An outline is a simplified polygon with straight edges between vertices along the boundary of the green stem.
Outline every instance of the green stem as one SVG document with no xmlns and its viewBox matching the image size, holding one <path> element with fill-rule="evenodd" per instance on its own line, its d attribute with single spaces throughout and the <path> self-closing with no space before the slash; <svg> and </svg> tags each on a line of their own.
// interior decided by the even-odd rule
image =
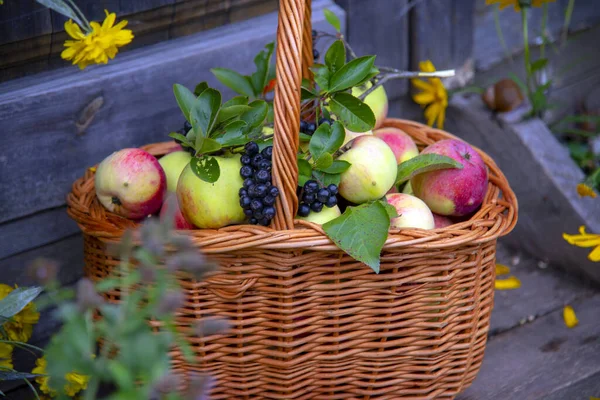
<svg viewBox="0 0 600 400">
<path fill-rule="evenodd" d="M 544 3 L 543 6 L 543 13 L 541 23 L 541 30 L 542 42 L 540 48 L 540 58 L 545 58 L 546 33 L 547 20 L 548 12 L 548 3 Z"/>
<path fill-rule="evenodd" d="M 73 0 L 67 0 L 68 2 L 71 6 L 76 15 L 81 19 L 84 24 L 83 29 L 87 31 L 87 33 L 91 33 L 93 31 L 89 22 L 86 18 L 84 14 L 75 3 Z"/>
<path fill-rule="evenodd" d="M 532 100 L 531 77 L 531 69 L 530 52 L 528 36 L 527 7 L 521 7 L 522 27 L 523 31 L 524 49 L 524 58 L 526 73 L 526 84 L 527 94 L 531 102 Z"/>
<path fill-rule="evenodd" d="M 566 10 L 565 13 L 565 18 L 562 35 L 562 43 L 563 47 L 567 39 L 568 33 L 568 31 L 574 7 L 574 4 L 575 0 L 570 0 Z"/>
<path fill-rule="evenodd" d="M 504 50 L 506 55 L 509 59 L 512 65 L 513 59 L 511 54 L 507 46 L 503 35 L 502 32 L 500 24 L 498 7 L 494 7 L 494 19 L 496 31 L 500 42 Z"/>
</svg>

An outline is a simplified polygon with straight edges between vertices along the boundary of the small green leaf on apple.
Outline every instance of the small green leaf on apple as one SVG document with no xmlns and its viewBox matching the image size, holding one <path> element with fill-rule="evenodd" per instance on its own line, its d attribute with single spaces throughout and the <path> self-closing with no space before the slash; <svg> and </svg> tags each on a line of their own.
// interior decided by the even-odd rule
<svg viewBox="0 0 600 400">
<path fill-rule="evenodd" d="M 219 150 L 223 147 L 222 146 L 217 140 L 209 138 L 204 138 L 203 137 L 201 146 L 197 149 L 197 154 L 201 155 L 206 154 L 208 154 Z"/>
<path fill-rule="evenodd" d="M 390 219 L 398 217 L 399 215 L 396 208 L 392 205 L 387 202 L 385 197 L 382 199 L 378 201 L 385 207 L 386 211 L 387 212 Z"/>
<path fill-rule="evenodd" d="M 370 267 L 378 274 L 380 270 L 380 253 L 387 239 L 390 222 L 389 214 L 386 207 L 379 201 L 365 203 L 355 207 L 349 206 L 342 215 L 324 224 L 323 229 L 329 238 L 342 250 L 355 259 L 366 264 Z"/>
<path fill-rule="evenodd" d="M 345 132 L 342 124 L 338 121 L 334 121 L 332 125 L 324 123 L 319 126 L 312 136 L 309 143 L 309 148 L 310 152 L 315 159 L 319 159 L 323 153 L 333 153 L 339 149 L 345 138 Z M 325 166 L 321 168 L 329 168 Z"/>
<path fill-rule="evenodd" d="M 268 106 L 266 101 L 262 100 L 256 100 L 248 104 L 250 108 L 249 110 L 243 113 L 240 117 L 241 120 L 246 122 L 249 128 L 254 128 L 258 127 L 263 124 L 268 112 Z"/>
<path fill-rule="evenodd" d="M 231 105 L 233 106 L 223 107 L 219 111 L 219 113 L 216 121 L 216 125 L 217 125 L 235 118 L 248 111 L 252 109 L 249 105 Z"/>
<path fill-rule="evenodd" d="M 232 122 L 225 126 L 225 134 L 215 139 L 220 144 L 225 147 L 242 145 L 249 141 L 245 134 L 245 131 L 247 127 L 247 123 L 244 121 L 238 120 Z"/>
<path fill-rule="evenodd" d="M 323 11 L 326 19 L 328 23 L 334 27 L 334 28 L 338 33 L 341 32 L 341 23 L 337 15 L 330 10 L 326 8 Z"/>
<path fill-rule="evenodd" d="M 325 63 L 329 69 L 332 74 L 334 74 L 345 65 L 346 61 L 346 52 L 344 44 L 341 40 L 336 40 L 329 48 L 325 55 Z"/>
<path fill-rule="evenodd" d="M 219 179 L 220 173 L 220 168 L 217 160 L 213 157 L 207 155 L 199 157 L 193 157 L 190 162 L 191 168 L 197 177 L 206 182 L 211 183 L 215 182 Z"/>
<path fill-rule="evenodd" d="M 200 136 L 206 138 L 208 137 L 219 112 L 221 104 L 221 95 L 219 91 L 210 88 L 205 90 L 195 101 L 190 112 L 190 122 L 196 136 L 196 146 L 199 147 L 198 142 Z"/>
<path fill-rule="evenodd" d="M 327 152 L 323 152 L 315 162 L 315 169 L 318 170 L 324 170 L 332 166 L 333 162 L 333 158 L 331 154 Z"/>
<path fill-rule="evenodd" d="M 335 174 L 327 173 L 322 171 L 314 170 L 313 169 L 312 176 L 323 186 L 327 186 L 331 184 L 339 185 L 341 180 L 341 175 L 337 173 Z"/>
<path fill-rule="evenodd" d="M 398 167 L 396 181 L 396 185 L 400 184 L 409 180 L 414 176 L 425 172 L 443 169 L 455 168 L 462 169 L 463 165 L 459 162 L 447 156 L 436 154 L 420 154 L 399 164 Z"/>
<path fill-rule="evenodd" d="M 372 129 L 374 127 L 376 119 L 370 107 L 356 97 L 346 93 L 335 93 L 330 100 L 331 111 L 336 114 L 346 128 L 355 132 L 365 132 Z"/>
<path fill-rule="evenodd" d="M 320 171 L 330 174 L 340 174 L 346 171 L 351 165 L 349 162 L 342 160 L 334 160 L 332 164 L 328 167 L 324 169 L 320 169 Z"/>
<path fill-rule="evenodd" d="M 188 147 L 194 147 L 194 144 L 185 136 L 179 133 L 173 132 L 168 135 L 168 136 L 175 139 L 179 140 L 183 144 Z"/>
<path fill-rule="evenodd" d="M 190 121 L 190 110 L 193 106 L 196 100 L 196 96 L 188 89 L 184 86 L 179 84 L 174 84 L 174 94 L 177 102 L 184 116 L 189 123 Z"/>
<path fill-rule="evenodd" d="M 312 168 L 309 162 L 306 160 L 302 158 L 298 158 L 297 160 L 299 173 L 299 186 L 303 186 L 306 182 L 312 178 Z"/>
</svg>

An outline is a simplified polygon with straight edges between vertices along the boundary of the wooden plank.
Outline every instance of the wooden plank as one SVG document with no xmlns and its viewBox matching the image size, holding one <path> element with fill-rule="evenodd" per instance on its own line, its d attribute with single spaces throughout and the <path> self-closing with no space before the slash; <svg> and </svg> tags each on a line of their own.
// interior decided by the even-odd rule
<svg viewBox="0 0 600 400">
<path fill-rule="evenodd" d="M 411 41 L 410 56 L 412 69 L 418 70 L 420 61 L 431 60 L 437 70 L 448 69 L 456 69 L 456 76 L 446 80 L 446 86 L 450 88 L 462 86 L 472 78 L 473 70 L 473 65 L 472 61 L 475 0 L 425 0 L 416 5 L 411 12 L 410 27 Z"/>
<path fill-rule="evenodd" d="M 574 187 L 584 178 L 583 173 L 571 159 L 566 148 L 561 145 L 541 121 L 532 120 L 517 124 L 501 123 L 490 114 L 478 96 L 454 96 L 448 109 L 445 129 L 487 152 L 495 161 L 506 176 L 519 201 L 519 222 L 512 233 L 504 238 L 504 242 L 544 260 L 553 262 L 571 272 L 581 274 L 600 282 L 600 270 L 597 264 L 587 259 L 588 249 L 575 248 L 567 243 L 562 237 L 563 232 L 577 233 L 579 226 L 586 225 L 589 232 L 600 232 L 600 202 L 590 198 L 579 198 Z"/>
<path fill-rule="evenodd" d="M 0 206 L 0 222 L 5 222 L 43 210 L 62 206 L 73 181 L 84 173 L 86 168 L 100 161 L 113 151 L 129 146 L 139 146 L 151 142 L 168 140 L 168 133 L 179 128 L 184 120 L 172 94 L 172 84 L 179 83 L 192 87 L 203 79 L 222 90 L 225 98 L 234 94 L 219 83 L 209 71 L 211 67 L 220 66 L 236 69 L 243 73 L 253 72 L 253 56 L 276 37 L 277 14 L 267 15 L 186 37 L 124 53 L 107 65 L 95 66 L 80 72 L 74 69 L 58 71 L 0 85 L 0 126 L 12 135 L 3 135 L 0 153 L 0 189 L 4 195 Z M 83 109 L 100 96 L 105 100 L 85 133 L 79 133 L 75 125 Z M 343 17 L 343 10 L 328 0 L 315 1 L 314 24 L 321 29 L 333 31 L 324 20 L 322 9 L 327 7 Z M 19 174 L 6 173 L 8 166 Z M 36 155 L 33 163 L 31 154 Z"/>
<path fill-rule="evenodd" d="M 507 56 L 496 31 L 494 17 L 493 6 L 485 6 L 485 0 L 477 0 L 479 12 L 475 18 L 475 37 L 474 48 L 475 66 L 477 70 L 487 70 Z M 499 11 L 499 19 L 502 33 L 509 53 L 514 54 L 520 53 L 523 48 L 523 40 L 520 14 L 515 12 L 511 6 Z M 570 25 L 570 31 L 575 32 L 590 28 L 600 22 L 600 9 L 595 1 L 576 1 Z M 547 31 L 555 39 L 560 37 L 564 21 L 564 14 L 569 0 L 558 0 L 549 4 L 548 9 Z M 529 12 L 528 23 L 530 30 L 530 43 L 534 44 L 538 41 L 541 24 L 542 8 L 534 8 Z"/>
<path fill-rule="evenodd" d="M 15 254 L 53 242 L 60 240 L 79 232 L 77 224 L 66 214 L 66 207 L 60 207 L 53 209 L 45 210 L 27 217 L 11 221 L 0 225 L 0 260 Z"/>
<path fill-rule="evenodd" d="M 591 383 L 586 381 L 600 372 L 600 323 L 600 293 L 572 304 L 579 318 L 579 325 L 571 330 L 564 325 L 561 308 L 531 323 L 492 338 L 488 343 L 482 367 L 472 386 L 459 395 L 457 400 L 499 399 L 508 400 L 535 400 L 588 398 L 599 394 L 600 382 Z M 576 389 L 570 390 L 569 387 L 584 387 L 589 390 L 584 397 L 574 396 Z M 565 397 L 555 397 L 562 393 Z"/>
<path fill-rule="evenodd" d="M 0 44 L 7 43 L 34 37 L 52 32 L 51 15 L 48 9 L 34 1 L 6 1 L 0 7 Z M 1 54 L 0 52 L 0 59 L 2 59 Z"/>
<path fill-rule="evenodd" d="M 407 0 L 374 0 L 367 3 L 363 0 L 338 0 L 339 5 L 346 11 L 347 25 L 347 39 L 358 56 L 369 55 L 377 55 L 375 64 L 405 70 L 409 69 L 409 46 Z M 395 99 L 407 93 L 408 89 L 408 80 L 396 80 L 385 84 L 386 91 L 390 99 Z"/>
</svg>

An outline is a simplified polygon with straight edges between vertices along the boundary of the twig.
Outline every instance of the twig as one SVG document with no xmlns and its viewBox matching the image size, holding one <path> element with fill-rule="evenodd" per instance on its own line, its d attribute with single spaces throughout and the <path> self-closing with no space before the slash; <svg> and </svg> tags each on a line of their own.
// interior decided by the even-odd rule
<svg viewBox="0 0 600 400">
<path fill-rule="evenodd" d="M 445 70 L 432 72 L 412 71 L 405 71 L 395 70 L 399 72 L 388 73 L 381 75 L 374 85 L 358 97 L 360 100 L 364 100 L 367 96 L 379 87 L 388 81 L 394 79 L 412 78 L 425 77 L 433 77 L 442 78 L 451 77 L 455 75 L 455 70 Z M 381 70 L 383 70 L 383 67 L 377 67 Z"/>
</svg>

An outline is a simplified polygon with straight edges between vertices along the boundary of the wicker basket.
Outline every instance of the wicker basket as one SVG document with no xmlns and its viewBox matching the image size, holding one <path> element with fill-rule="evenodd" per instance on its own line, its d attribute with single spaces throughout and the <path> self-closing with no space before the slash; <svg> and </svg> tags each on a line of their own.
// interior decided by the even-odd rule
<svg viewBox="0 0 600 400">
<path fill-rule="evenodd" d="M 178 351 L 174 351 L 173 368 L 182 375 L 195 371 L 211 371 L 218 380 L 210 399 L 416 399 L 453 398 L 474 380 L 483 359 L 494 294 L 496 240 L 512 230 L 517 220 L 517 201 L 506 179 L 490 157 L 476 148 L 489 168 L 490 183 L 483 205 L 469 220 L 443 229 L 427 230 L 413 229 L 391 230 L 381 255 L 381 272 L 377 274 L 338 249 L 317 225 L 295 219 L 297 174 L 296 160 L 299 126 L 300 81 L 312 59 L 310 3 L 300 0 L 281 0 L 280 6 L 276 68 L 278 81 L 275 97 L 275 131 L 272 179 L 282 192 L 277 204 L 277 216 L 271 227 L 237 225 L 215 230 L 188 230 L 196 246 L 220 264 L 222 271 L 203 282 L 180 279 L 187 300 L 176 317 L 182 331 L 194 320 L 213 315 L 228 317 L 233 327 L 229 334 L 190 340 L 198 362 L 189 365 Z M 124 231 L 137 223 L 111 213 L 101 206 L 95 195 L 93 171 L 89 170 L 74 185 L 68 197 L 68 212 L 84 232 L 85 274 L 96 280 L 109 275 L 119 262 L 107 253 L 107 244 L 118 242 Z M 413 138 L 420 148 L 445 138 L 456 138 L 448 133 L 406 120 L 387 119 L 383 125 L 401 128 Z M 173 142 L 146 145 L 144 149 L 159 157 L 168 151 Z M 106 295 L 118 302 L 118 291 Z"/>
</svg>

